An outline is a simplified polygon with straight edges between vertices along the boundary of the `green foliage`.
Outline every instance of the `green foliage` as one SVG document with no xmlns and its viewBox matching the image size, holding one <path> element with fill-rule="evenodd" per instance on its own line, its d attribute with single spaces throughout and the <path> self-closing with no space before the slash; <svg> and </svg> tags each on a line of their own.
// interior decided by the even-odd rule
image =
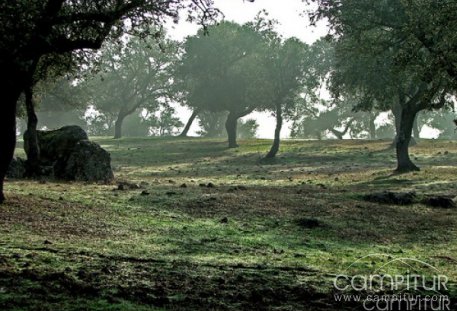
<svg viewBox="0 0 457 311">
<path fill-rule="evenodd" d="M 226 137 L 225 128 L 225 124 L 227 117 L 227 112 L 211 112 L 205 111 L 198 114 L 200 130 L 196 133 L 203 137 L 213 138 L 217 138 Z M 255 138 L 257 133 L 258 127 L 256 120 L 250 119 L 243 121 L 242 119 L 238 119 L 237 124 L 237 137 L 243 139 Z"/>
<path fill-rule="evenodd" d="M 126 117 L 123 124 L 123 135 L 127 137 L 145 137 L 150 136 L 150 125 L 148 121 L 144 118 L 142 114 L 136 112 Z M 110 134 L 112 134 L 112 129 L 110 129 Z"/>
<path fill-rule="evenodd" d="M 408 1 L 394 0 L 369 2 L 357 0 L 343 1 L 318 1 L 320 7 L 315 17 L 324 17 L 330 19 L 336 45 L 336 70 L 332 73 L 331 87 L 333 94 L 338 97 L 350 93 L 355 94 L 361 98 L 358 108 L 363 109 L 370 109 L 374 107 L 384 110 L 390 109 L 393 102 L 403 102 L 405 96 L 415 100 L 405 103 L 419 110 L 439 108 L 446 104 L 445 95 L 452 91 L 452 84 L 446 72 L 441 70 L 431 70 L 434 66 L 434 56 L 419 39 L 417 31 L 422 31 L 427 28 L 429 34 L 442 31 L 446 33 L 450 30 L 448 22 L 437 25 L 433 23 L 429 19 L 435 11 L 429 6 L 436 1 Z M 451 0 L 445 2 L 450 5 Z"/>
<path fill-rule="evenodd" d="M 36 86 L 34 90 L 35 102 L 39 111 L 44 112 L 50 112 L 65 111 L 75 109 L 82 111 L 86 109 L 83 90 L 76 86 L 76 83 L 73 76 L 67 75 L 67 76 L 54 81 L 42 81 L 38 84 Z"/>
<path fill-rule="evenodd" d="M 428 46 L 424 41 L 431 41 L 435 39 L 423 40 L 432 34 L 438 38 L 432 45 L 442 45 L 442 34 L 451 46 L 457 46 L 455 35 L 448 36 L 451 32 L 450 24 L 442 19 L 433 17 L 435 12 L 432 8 L 438 6 L 434 0 L 407 1 L 399 0 L 373 1 L 355 0 L 342 1 L 330 0 L 316 0 L 320 6 L 314 18 L 325 18 L 330 22 L 333 32 L 332 40 L 335 42 L 336 56 L 335 68 L 330 79 L 330 88 L 334 97 L 338 99 L 353 96 L 360 99 L 356 109 L 361 110 L 370 110 L 374 108 L 381 110 L 391 110 L 395 113 L 397 128 L 396 142 L 398 166 L 396 172 L 418 171 L 420 169 L 410 160 L 408 148 L 417 113 L 423 110 L 439 109 L 451 104 L 451 94 L 456 91 L 454 76 L 448 72 L 454 65 L 448 66 L 445 71 L 437 62 L 437 56 L 433 50 L 437 46 Z M 454 1 L 446 1 L 446 10 L 455 6 Z M 443 60 L 444 56 L 440 55 L 438 59 Z M 444 12 L 439 10 L 437 16 Z"/>
<path fill-rule="evenodd" d="M 39 120 L 38 125 L 38 129 L 57 129 L 67 125 L 77 125 L 86 130 L 87 126 L 86 121 L 83 116 L 83 112 L 76 110 L 72 109 L 74 110 L 43 112 L 37 112 L 38 120 Z"/>
<path fill-rule="evenodd" d="M 16 104 L 21 92 L 39 82 L 47 79 L 52 80 L 74 69 L 91 63 L 96 54 L 88 53 L 88 49 L 97 50 L 107 38 L 118 39 L 125 33 L 133 33 L 145 36 L 150 35 L 151 25 L 161 25 L 168 16 L 178 20 L 181 11 L 186 11 L 189 20 L 198 20 L 203 24 L 217 16 L 218 11 L 212 8 L 211 0 L 183 0 L 158 2 L 150 0 L 142 0 L 130 2 L 123 2 L 108 0 L 103 0 L 95 2 L 87 1 L 65 0 L 58 1 L 52 0 L 43 1 L 27 0 L 20 1 L 1 1 L 0 6 L 0 27 L 2 31 L 0 35 L 0 70 L 9 80 L 5 88 L 11 95 L 8 105 L 12 106 Z"/>
<path fill-rule="evenodd" d="M 178 133 L 180 128 L 184 125 L 179 118 L 175 116 L 175 109 L 169 106 L 165 106 L 162 110 L 154 114 L 150 113 L 144 118 L 144 123 L 149 126 L 149 134 L 153 136 L 172 136 Z"/>
<path fill-rule="evenodd" d="M 362 116 L 353 113 L 350 104 L 344 103 L 323 106 L 325 110 L 320 110 L 314 107 L 305 111 L 306 114 L 297 116 L 292 125 L 291 136 L 298 138 L 315 138 L 319 139 L 326 138 L 328 134 L 335 134 L 343 136 L 347 133 L 351 133 L 356 120 Z M 342 131 L 337 130 L 342 128 Z"/>
<path fill-rule="evenodd" d="M 112 135 L 114 123 L 114 119 L 111 115 L 101 113 L 97 111 L 93 111 L 85 117 L 87 133 L 92 136 L 107 136 Z"/>
<path fill-rule="evenodd" d="M 180 12 L 185 10 L 188 17 L 193 20 L 199 18 L 202 23 L 215 17 L 218 12 L 212 8 L 210 1 L 185 0 L 157 2 L 149 0 L 143 0 L 121 3 L 109 0 L 102 0 L 95 2 L 70 0 L 48 1 L 21 0 L 23 1 L 3 1 L 0 5 L 0 20 L 2 31 L 0 38 L 0 51 L 2 66 L 6 60 L 14 60 L 16 65 L 26 68 L 32 64 L 26 64 L 27 60 L 41 60 L 41 58 L 64 57 L 75 50 L 99 48 L 106 37 L 116 38 L 127 32 L 135 32 L 145 35 L 149 34 L 149 26 L 160 24 L 168 17 L 179 18 Z M 84 57 L 84 50 L 77 56 Z"/>
<path fill-rule="evenodd" d="M 243 115 L 256 109 L 262 109 L 271 105 L 272 91 L 266 66 L 267 59 L 264 52 L 267 47 L 259 33 L 247 25 L 242 26 L 231 22 L 223 22 L 216 26 L 208 27 L 209 36 L 202 30 L 195 36 L 188 38 L 184 45 L 185 54 L 177 71 L 181 89 L 186 93 L 186 104 L 193 107 L 215 112 L 222 111 L 230 111 L 239 115 Z"/>
<path fill-rule="evenodd" d="M 256 121 L 257 120 L 251 119 L 249 119 L 245 121 L 239 119 L 238 122 L 238 129 L 237 134 L 238 138 L 245 139 L 251 139 L 256 137 L 257 131 L 259 126 Z"/>
<path fill-rule="evenodd" d="M 356 120 L 357 115 L 352 112 L 353 105 L 355 104 L 353 99 L 338 100 L 334 101 L 330 100 L 325 100 L 321 98 L 321 93 L 326 91 L 329 76 L 333 71 L 335 67 L 335 61 L 334 48 L 333 43 L 325 40 L 319 40 L 309 47 L 305 55 L 304 64 L 305 68 L 300 96 L 296 98 L 291 110 L 286 110 L 287 115 L 292 119 L 291 137 L 301 138 L 314 138 L 321 139 L 327 136 L 331 132 L 340 136 L 355 129 Z M 343 128 L 340 133 L 339 128 Z"/>
<path fill-rule="evenodd" d="M 217 112 L 201 111 L 198 115 L 200 130 L 197 134 L 204 137 L 214 138 L 221 137 L 226 137 L 225 130 L 225 122 L 227 118 L 227 112 Z"/>
<path fill-rule="evenodd" d="M 317 77 L 313 62 L 311 48 L 306 44 L 295 38 L 290 38 L 285 40 L 276 32 L 275 28 L 278 23 L 274 20 L 269 20 L 267 12 L 261 12 L 252 23 L 248 24 L 257 32 L 260 33 L 264 41 L 268 48 L 263 50 L 265 57 L 268 60 L 265 65 L 268 71 L 268 78 L 271 84 L 272 92 L 272 102 L 269 108 L 273 113 L 277 113 L 279 108 L 286 115 L 292 113 L 295 104 L 302 93 L 310 91 L 317 86 Z"/>
<path fill-rule="evenodd" d="M 100 72 L 96 75 L 87 79 L 78 86 L 86 95 L 86 104 L 93 107 L 101 113 L 115 117 L 121 121 L 127 116 L 140 109 L 145 109 L 151 112 L 157 111 L 161 105 L 166 105 L 168 100 L 173 96 L 170 91 L 172 76 L 171 69 L 176 57 L 177 50 L 176 43 L 165 38 L 163 31 L 147 41 L 139 38 L 131 37 L 121 45 L 109 43 L 102 48 L 99 63 Z"/>
<path fill-rule="evenodd" d="M 129 137 L 165 136 L 175 135 L 183 125 L 179 118 L 175 116 L 176 112 L 175 109 L 169 106 L 164 106 L 163 108 L 154 112 L 150 112 L 144 109 L 136 112 L 126 117 L 123 123 L 123 135 Z M 108 136 L 113 134 L 116 119 L 109 114 L 93 111 L 86 116 L 85 120 L 87 123 L 87 131 L 89 135 L 96 136 Z"/>
<path fill-rule="evenodd" d="M 439 132 L 438 138 L 443 139 L 457 139 L 456 132 L 456 124 L 452 121 L 456 119 L 456 115 L 454 111 L 450 109 L 444 109 L 439 111 L 425 111 L 420 114 L 418 122 L 422 125 L 427 125 L 432 128 L 437 129 Z"/>
</svg>

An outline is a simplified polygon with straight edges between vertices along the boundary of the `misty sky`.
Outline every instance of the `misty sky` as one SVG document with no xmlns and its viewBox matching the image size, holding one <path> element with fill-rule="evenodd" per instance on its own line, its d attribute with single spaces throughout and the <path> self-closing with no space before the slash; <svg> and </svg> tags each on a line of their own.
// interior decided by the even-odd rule
<svg viewBox="0 0 457 311">
<path fill-rule="evenodd" d="M 215 0 L 215 6 L 220 9 L 225 16 L 226 20 L 234 21 L 241 24 L 252 21 L 261 10 L 266 10 L 271 18 L 278 20 L 280 24 L 277 30 L 286 37 L 296 37 L 307 43 L 312 43 L 317 39 L 327 33 L 327 29 L 322 22 L 318 27 L 310 27 L 306 12 L 312 8 L 300 0 L 257 0 L 253 3 L 241 0 Z M 169 31 L 173 38 L 180 40 L 189 35 L 195 34 L 198 29 L 197 25 L 182 22 L 177 25 L 172 26 Z"/>
<path fill-rule="evenodd" d="M 285 37 L 296 37 L 309 44 L 327 33 L 327 27 L 322 23 L 317 27 L 313 27 L 309 26 L 309 20 L 306 15 L 306 11 L 312 9 L 308 5 L 300 0 L 257 0 L 253 3 L 241 0 L 215 0 L 215 6 L 220 9 L 225 16 L 226 20 L 233 21 L 242 24 L 253 20 L 260 10 L 266 10 L 269 14 L 270 18 L 278 20 L 280 24 L 276 30 Z M 258 113 L 254 112 L 243 119 L 256 119 L 259 125 L 258 138 L 273 138 L 275 125 L 275 119 L 268 113 Z M 168 29 L 169 35 L 174 39 L 181 40 L 190 35 L 194 35 L 198 29 L 198 25 L 181 22 L 176 25 L 170 23 Z M 183 122 L 186 122 L 191 113 L 188 109 L 182 108 L 178 108 L 178 113 Z M 286 123 L 282 131 L 282 137 L 289 137 L 289 123 Z M 198 128 L 196 121 L 191 129 L 191 136 Z"/>
</svg>

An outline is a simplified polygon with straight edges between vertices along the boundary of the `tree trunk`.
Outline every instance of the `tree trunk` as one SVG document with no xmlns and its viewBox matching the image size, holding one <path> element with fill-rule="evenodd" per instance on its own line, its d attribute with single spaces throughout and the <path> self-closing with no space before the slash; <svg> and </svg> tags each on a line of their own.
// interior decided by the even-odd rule
<svg viewBox="0 0 457 311">
<path fill-rule="evenodd" d="M 275 134 L 273 144 L 269 152 L 265 157 L 269 159 L 274 158 L 279 150 L 280 142 L 280 135 L 282 127 L 283 121 L 282 113 L 282 109 L 280 105 L 276 105 L 276 123 Z"/>
<path fill-rule="evenodd" d="M 401 113 L 402 109 L 400 105 L 397 103 L 395 103 L 392 108 L 392 113 L 394 117 L 395 132 L 395 136 L 391 145 L 391 148 L 395 148 L 397 144 L 398 140 L 398 136 L 400 131 L 401 117 Z"/>
<path fill-rule="evenodd" d="M 356 119 L 352 118 L 347 123 L 343 131 L 339 131 L 333 128 L 329 128 L 330 132 L 336 136 L 338 140 L 343 140 L 344 136 L 345 135 L 346 135 L 350 128 L 352 124 L 355 120 Z"/>
<path fill-rule="evenodd" d="M 371 141 L 376 139 L 376 127 L 375 123 L 376 115 L 370 114 L 369 119 L 369 133 Z"/>
<path fill-rule="evenodd" d="M 334 129 L 330 129 L 331 133 L 335 135 L 336 136 L 338 140 L 343 140 L 343 134 L 340 132 Z"/>
<path fill-rule="evenodd" d="M 115 128 L 114 139 L 120 139 L 122 136 L 122 128 L 123 122 L 127 114 L 120 112 L 115 122 Z"/>
<path fill-rule="evenodd" d="M 33 88 L 34 87 L 30 86 L 25 89 L 25 100 L 27 115 L 27 129 L 24 135 L 24 142 L 27 141 L 27 145 L 23 145 L 27 155 L 26 168 L 26 175 L 30 177 L 38 176 L 40 168 L 40 150 L 38 142 L 37 130 L 38 120 L 35 110 L 33 100 Z"/>
<path fill-rule="evenodd" d="M 397 167 L 396 172 L 402 173 L 421 170 L 411 161 L 409 155 L 409 146 L 411 138 L 413 126 L 415 118 L 417 111 L 411 110 L 413 109 L 403 108 L 401 114 L 399 130 L 397 134 L 396 150 L 397 162 Z"/>
<path fill-rule="evenodd" d="M 392 112 L 394 117 L 395 128 L 396 132 L 396 137 L 400 131 L 401 117 L 402 112 L 402 108 L 400 104 L 396 103 L 395 103 L 392 108 Z M 395 137 L 395 143 L 397 139 Z"/>
<path fill-rule="evenodd" d="M 391 145 L 391 148 L 396 148 L 398 140 L 401 124 L 402 112 L 403 110 L 401 105 L 397 103 L 393 106 L 392 110 L 393 116 L 394 114 L 394 119 L 396 134 L 393 141 Z M 413 146 L 417 144 L 415 138 L 411 137 L 409 142 L 409 146 Z"/>
<path fill-rule="evenodd" d="M 180 137 L 186 137 L 190 129 L 190 128 L 194 121 L 200 111 L 200 109 L 195 109 L 189 119 L 185 127 L 179 136 Z"/>
<path fill-rule="evenodd" d="M 0 204 L 4 201 L 3 185 L 5 176 L 10 163 L 13 157 L 16 141 L 16 104 L 21 92 L 20 86 L 6 83 L 4 84 L 0 84 L 0 92 L 3 96 L 2 105 L 2 113 L 0 113 Z"/>
<path fill-rule="evenodd" d="M 237 121 L 239 117 L 232 112 L 230 112 L 227 118 L 225 125 L 228 136 L 228 140 L 229 148 L 236 148 L 238 147 L 237 140 Z"/>
<path fill-rule="evenodd" d="M 420 131 L 418 121 L 418 114 L 416 114 L 413 125 L 413 135 L 414 139 L 418 141 L 420 138 Z"/>
</svg>

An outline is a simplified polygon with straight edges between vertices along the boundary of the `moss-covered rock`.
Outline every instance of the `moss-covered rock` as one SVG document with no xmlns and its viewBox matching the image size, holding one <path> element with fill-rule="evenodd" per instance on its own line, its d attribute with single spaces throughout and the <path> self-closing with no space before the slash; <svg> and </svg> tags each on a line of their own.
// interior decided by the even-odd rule
<svg viewBox="0 0 457 311">
<path fill-rule="evenodd" d="M 71 180 L 88 181 L 95 182 L 100 181 L 107 182 L 113 179 L 113 173 L 111 168 L 109 152 L 107 152 L 97 144 L 89 141 L 86 132 L 78 126 L 66 126 L 59 129 L 50 131 L 38 131 L 37 135 L 40 152 L 40 167 L 52 167 L 54 177 L 58 179 Z M 24 134 L 24 148 L 27 154 L 29 148 L 29 142 Z"/>
<path fill-rule="evenodd" d="M 59 159 L 67 158 L 74 148 L 77 143 L 82 140 L 88 140 L 88 137 L 85 131 L 79 126 L 71 125 L 73 126 L 66 126 L 56 130 L 46 131 L 37 131 L 38 143 L 40 150 L 40 161 L 44 164 L 53 164 Z M 29 145 L 27 135 L 24 135 L 24 150 L 28 155 Z"/>
<path fill-rule="evenodd" d="M 89 181 L 93 182 L 98 181 L 109 182 L 114 178 L 110 162 L 111 164 L 110 154 L 96 143 L 87 140 L 83 140 L 78 142 L 72 152 L 69 156 L 64 166 L 62 166 L 64 169 L 60 171 L 55 171 L 56 177 L 68 180 Z"/>
</svg>

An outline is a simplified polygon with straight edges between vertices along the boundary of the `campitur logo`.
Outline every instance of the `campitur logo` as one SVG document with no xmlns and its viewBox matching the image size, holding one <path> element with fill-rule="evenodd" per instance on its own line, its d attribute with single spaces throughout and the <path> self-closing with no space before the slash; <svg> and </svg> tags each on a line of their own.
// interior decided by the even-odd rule
<svg viewBox="0 0 457 311">
<path fill-rule="evenodd" d="M 448 294 L 448 277 L 442 273 L 435 267 L 419 259 L 401 257 L 395 258 L 385 254 L 371 254 L 361 258 L 349 265 L 346 271 L 357 270 L 358 265 L 366 270 L 367 265 L 363 264 L 368 260 L 372 266 L 375 258 L 381 259 L 382 264 L 369 273 L 357 274 L 342 273 L 335 276 L 333 280 L 333 284 L 335 291 L 334 298 L 337 303 L 362 303 L 364 309 L 370 311 L 379 310 L 386 311 L 439 310 L 444 311 L 451 310 L 451 302 Z"/>
</svg>

